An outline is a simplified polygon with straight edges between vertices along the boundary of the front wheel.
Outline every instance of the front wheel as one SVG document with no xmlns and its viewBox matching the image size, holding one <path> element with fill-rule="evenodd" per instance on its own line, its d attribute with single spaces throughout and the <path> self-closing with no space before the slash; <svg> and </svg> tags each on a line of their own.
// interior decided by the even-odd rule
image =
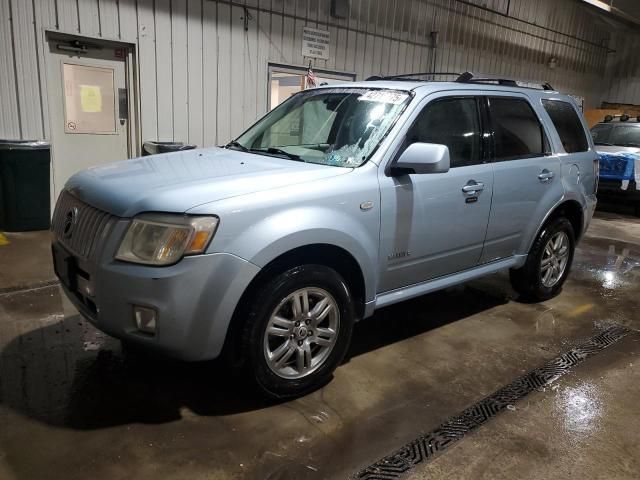
<svg viewBox="0 0 640 480">
<path fill-rule="evenodd" d="M 513 288 L 527 300 L 542 301 L 552 298 L 559 292 L 567 277 L 572 263 L 575 247 L 575 234 L 571 223 L 564 216 L 552 220 L 544 226 L 535 241 L 528 255 L 524 267 L 510 270 L 510 277 Z"/>
<path fill-rule="evenodd" d="M 347 284 L 335 270 L 319 265 L 305 265 L 296 267 L 278 275 L 257 291 L 250 300 L 249 311 L 242 337 L 242 352 L 246 361 L 247 373 L 264 394 L 273 398 L 287 398 L 302 395 L 324 385 L 330 378 L 332 373 L 342 360 L 349 346 L 355 317 L 352 299 Z"/>
</svg>

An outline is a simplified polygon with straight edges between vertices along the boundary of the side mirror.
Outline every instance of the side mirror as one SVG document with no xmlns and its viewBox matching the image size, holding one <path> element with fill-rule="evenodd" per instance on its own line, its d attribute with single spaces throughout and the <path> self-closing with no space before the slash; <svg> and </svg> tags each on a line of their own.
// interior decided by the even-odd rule
<svg viewBox="0 0 640 480">
<path fill-rule="evenodd" d="M 413 143 L 406 148 L 395 163 L 392 165 L 391 172 L 394 174 L 404 174 L 413 173 L 417 174 L 440 173 L 445 173 L 449 171 L 450 167 L 450 157 L 448 147 L 445 145 L 426 143 Z"/>
</svg>

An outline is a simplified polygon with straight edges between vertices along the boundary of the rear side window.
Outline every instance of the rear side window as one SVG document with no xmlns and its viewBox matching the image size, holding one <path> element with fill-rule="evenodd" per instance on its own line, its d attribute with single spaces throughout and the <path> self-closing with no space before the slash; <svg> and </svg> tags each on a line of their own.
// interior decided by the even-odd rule
<svg viewBox="0 0 640 480">
<path fill-rule="evenodd" d="M 567 102 L 555 100 L 545 100 L 541 102 L 549 115 L 558 133 L 564 148 L 567 153 L 571 153 L 587 151 L 589 147 L 588 142 L 583 127 L 575 110 L 571 104 Z"/>
<path fill-rule="evenodd" d="M 494 159 L 498 161 L 502 161 L 543 156 L 545 152 L 545 136 L 542 126 L 532 108 L 526 100 L 506 97 L 490 97 L 489 101 L 494 137 L 495 148 Z"/>
<path fill-rule="evenodd" d="M 598 145 L 607 145 L 611 143 L 609 139 L 611 130 L 614 127 L 610 124 L 596 124 L 591 130 L 591 134 L 595 144 Z"/>
<path fill-rule="evenodd" d="M 616 125 L 611 132 L 609 139 L 609 143 L 617 146 L 634 147 L 640 147 L 640 125 L 636 123 L 632 124 Z"/>
<path fill-rule="evenodd" d="M 476 99 L 472 97 L 453 97 L 436 100 L 428 104 L 418 116 L 407 137 L 410 143 L 420 142 L 446 145 L 449 149 L 451 168 L 482 163 L 479 114 Z"/>
</svg>

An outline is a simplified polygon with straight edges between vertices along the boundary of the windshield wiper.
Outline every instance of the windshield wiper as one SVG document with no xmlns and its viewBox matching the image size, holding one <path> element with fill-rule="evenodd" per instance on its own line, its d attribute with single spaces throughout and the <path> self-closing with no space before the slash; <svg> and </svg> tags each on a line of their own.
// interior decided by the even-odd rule
<svg viewBox="0 0 640 480">
<path fill-rule="evenodd" d="M 267 147 L 269 148 L 258 149 L 254 148 L 247 150 L 251 152 L 265 153 L 284 156 L 292 160 L 301 161 L 305 161 L 298 155 L 290 153 L 278 148 L 274 147 Z"/>
<path fill-rule="evenodd" d="M 595 145 L 608 146 L 614 146 L 614 145 L 610 143 L 600 142 L 594 142 Z"/>
<path fill-rule="evenodd" d="M 622 146 L 627 147 L 640 147 L 640 144 L 638 143 L 632 142 L 628 142 L 630 143 L 626 143 L 622 144 Z"/>
<path fill-rule="evenodd" d="M 250 150 L 249 149 L 235 140 L 233 140 L 224 146 L 227 148 L 235 147 L 245 152 L 247 152 Z"/>
</svg>

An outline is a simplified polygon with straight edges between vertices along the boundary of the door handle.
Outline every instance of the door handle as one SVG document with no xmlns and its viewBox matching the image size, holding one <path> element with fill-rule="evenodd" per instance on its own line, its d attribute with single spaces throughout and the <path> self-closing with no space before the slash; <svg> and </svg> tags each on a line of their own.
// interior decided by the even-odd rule
<svg viewBox="0 0 640 480">
<path fill-rule="evenodd" d="M 538 176 L 539 180 L 544 183 L 548 182 L 554 177 L 554 173 L 546 169 L 544 169 Z"/>
<path fill-rule="evenodd" d="M 478 193 L 484 189 L 484 184 L 480 182 L 476 182 L 472 180 L 470 180 L 466 185 L 462 187 L 462 192 L 470 194 L 474 194 Z"/>
<path fill-rule="evenodd" d="M 119 115 L 120 125 L 124 125 L 129 116 L 128 111 L 128 98 L 127 89 L 123 88 L 118 88 Z"/>
</svg>

